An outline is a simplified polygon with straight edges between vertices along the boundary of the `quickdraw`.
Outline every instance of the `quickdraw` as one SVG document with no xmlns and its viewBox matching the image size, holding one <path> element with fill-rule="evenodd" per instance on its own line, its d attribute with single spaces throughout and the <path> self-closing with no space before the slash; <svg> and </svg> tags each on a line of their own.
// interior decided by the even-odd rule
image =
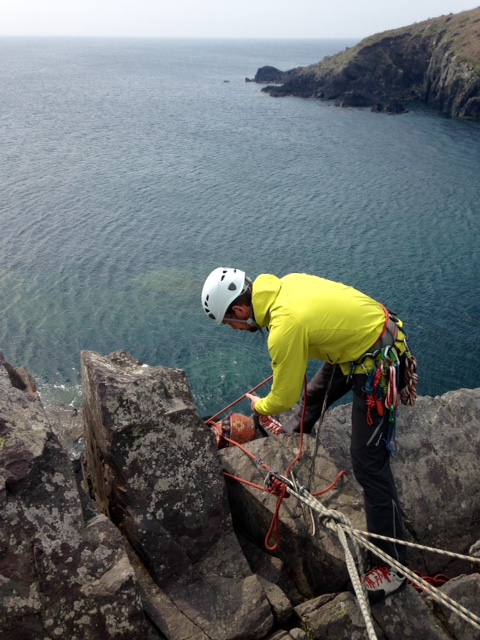
<svg viewBox="0 0 480 640">
<path fill-rule="evenodd" d="M 364 393 L 366 394 L 367 414 L 367 422 L 369 426 L 373 425 L 372 411 L 375 407 L 379 415 L 383 415 L 383 402 L 381 398 L 381 393 L 380 382 L 382 375 L 382 371 L 380 367 L 374 367 L 368 375 L 367 381 L 363 389 Z"/>
<path fill-rule="evenodd" d="M 389 422 L 394 424 L 395 418 L 395 411 L 398 406 L 398 388 L 400 361 L 397 351 L 391 345 L 383 348 L 375 360 L 375 365 L 368 374 L 367 381 L 363 389 L 366 395 L 367 411 L 367 424 L 373 425 L 372 411 L 375 409 L 378 415 L 383 416 L 387 408 Z"/>
</svg>

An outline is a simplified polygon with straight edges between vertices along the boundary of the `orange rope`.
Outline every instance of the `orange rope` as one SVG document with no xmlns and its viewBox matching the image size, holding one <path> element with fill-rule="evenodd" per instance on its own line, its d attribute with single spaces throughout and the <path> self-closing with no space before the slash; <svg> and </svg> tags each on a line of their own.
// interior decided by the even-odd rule
<svg viewBox="0 0 480 640">
<path fill-rule="evenodd" d="M 412 572 L 429 584 L 437 588 L 447 583 L 450 579 L 449 577 L 443 574 L 438 574 L 432 577 L 430 576 L 424 576 L 417 570 Z M 409 584 L 413 586 L 417 592 L 422 592 L 423 590 L 421 587 L 409 581 Z"/>
<path fill-rule="evenodd" d="M 323 495 L 327 493 L 334 488 L 343 476 L 347 477 L 346 476 L 346 473 L 343 469 L 338 475 L 334 482 L 325 489 L 321 491 L 314 493 L 312 493 L 312 496 L 317 497 L 321 495 Z"/>
<path fill-rule="evenodd" d="M 280 534 L 279 511 L 284 498 L 288 498 L 289 496 L 286 485 L 279 486 L 280 480 L 274 480 L 270 489 L 267 489 L 251 482 L 232 475 L 224 471 L 225 476 L 251 487 L 278 497 L 276 508 L 270 527 L 265 539 L 265 548 L 272 553 L 279 549 L 280 543 Z M 305 376 L 304 389 L 304 398 L 301 422 L 300 437 L 300 441 L 297 455 L 288 467 L 285 473 L 287 479 L 291 471 L 300 458 L 303 452 L 304 428 L 304 424 L 307 402 L 306 403 L 307 383 Z M 232 446 L 236 446 L 260 466 L 271 473 L 274 471 L 261 460 L 242 445 L 225 436 L 221 437 Z M 274 376 L 270 376 L 258 385 L 209 419 L 205 424 L 209 424 L 233 406 L 245 398 L 248 393 L 252 393 L 271 380 Z M 342 477 L 346 475 L 345 471 L 341 471 L 329 487 L 321 491 L 312 494 L 314 497 L 323 495 L 331 490 L 335 487 Z M 276 541 L 274 545 L 269 544 L 274 531 Z"/>
<path fill-rule="evenodd" d="M 245 398 L 247 394 L 251 394 L 257 390 L 262 386 L 266 384 L 273 379 L 273 374 L 267 378 L 262 382 L 257 385 L 249 391 L 248 391 L 236 400 L 230 404 L 222 410 L 213 416 L 209 418 L 206 422 L 207 425 L 213 422 L 221 415 L 237 404 Z"/>
<path fill-rule="evenodd" d="M 261 486 L 254 483 L 238 477 L 228 473 L 224 471 L 224 476 L 239 482 L 246 485 L 264 492 L 270 493 L 270 491 Z"/>
<path fill-rule="evenodd" d="M 266 536 L 264 544 L 267 550 L 273 553 L 279 548 L 280 544 L 279 510 L 284 498 L 286 497 L 286 486 L 284 485 L 281 493 L 278 498 L 277 504 L 270 528 Z M 302 411 L 300 434 L 300 441 L 297 455 L 288 467 L 285 473 L 287 479 L 291 471 L 300 458 L 303 452 L 304 424 L 307 401 L 307 383 L 305 375 L 304 386 L 304 399 Z M 270 545 L 270 539 L 275 528 L 275 537 L 276 541 L 274 545 Z"/>
</svg>

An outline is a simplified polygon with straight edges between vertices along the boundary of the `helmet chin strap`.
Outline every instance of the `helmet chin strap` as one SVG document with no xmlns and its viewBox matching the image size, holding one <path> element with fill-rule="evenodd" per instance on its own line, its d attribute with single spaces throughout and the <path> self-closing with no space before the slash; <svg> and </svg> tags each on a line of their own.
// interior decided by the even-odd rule
<svg viewBox="0 0 480 640">
<path fill-rule="evenodd" d="M 256 322 L 253 317 L 251 317 L 247 319 L 246 320 L 233 318 L 224 318 L 223 322 L 233 322 L 246 324 L 251 327 L 260 332 L 263 337 L 263 329 Z"/>
<path fill-rule="evenodd" d="M 241 319 L 233 318 L 224 318 L 222 322 L 230 322 L 241 323 L 246 324 L 250 326 L 259 328 L 259 327 L 253 318 L 249 318 L 245 320 Z"/>
</svg>

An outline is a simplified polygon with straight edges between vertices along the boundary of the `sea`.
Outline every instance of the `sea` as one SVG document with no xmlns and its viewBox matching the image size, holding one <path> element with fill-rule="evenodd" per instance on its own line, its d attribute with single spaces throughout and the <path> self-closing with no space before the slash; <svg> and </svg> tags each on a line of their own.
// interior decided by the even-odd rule
<svg viewBox="0 0 480 640">
<path fill-rule="evenodd" d="M 266 340 L 259 334 L 246 334 L 208 321 L 199 299 L 204 279 L 217 266 L 236 266 L 251 275 L 305 272 L 344 282 L 383 302 L 403 320 L 419 368 L 419 395 L 436 396 L 455 389 L 480 387 L 480 123 L 449 118 L 420 106 L 396 117 L 311 99 L 269 97 L 252 79 L 258 68 L 268 64 L 283 70 L 309 65 L 357 43 L 353 40 L 221 40 L 60 38 L 1 38 L 0 43 L 0 347 L 10 364 L 26 367 L 35 378 L 44 404 L 81 406 L 80 353 L 84 350 L 106 355 L 121 349 L 147 365 L 184 369 L 200 416 L 215 414 L 267 379 L 271 372 Z M 310 362 L 307 375 L 313 374 L 320 363 Z M 240 411 L 248 410 L 245 401 L 234 406 Z"/>
</svg>

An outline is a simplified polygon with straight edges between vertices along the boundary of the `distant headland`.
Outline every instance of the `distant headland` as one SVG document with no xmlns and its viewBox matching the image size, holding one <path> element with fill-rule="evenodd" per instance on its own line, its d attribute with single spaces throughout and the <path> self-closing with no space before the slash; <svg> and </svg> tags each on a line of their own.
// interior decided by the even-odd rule
<svg viewBox="0 0 480 640">
<path fill-rule="evenodd" d="M 268 85 L 261 90 L 275 97 L 294 96 L 334 101 L 337 105 L 347 107 L 369 107 L 374 111 L 392 113 L 407 112 L 409 104 L 422 104 L 436 109 L 449 116 L 480 120 L 480 8 L 431 19 L 405 27 L 369 36 L 355 46 L 306 67 L 300 67 L 283 72 L 273 67 L 263 67 L 258 70 L 253 81 Z"/>
</svg>

